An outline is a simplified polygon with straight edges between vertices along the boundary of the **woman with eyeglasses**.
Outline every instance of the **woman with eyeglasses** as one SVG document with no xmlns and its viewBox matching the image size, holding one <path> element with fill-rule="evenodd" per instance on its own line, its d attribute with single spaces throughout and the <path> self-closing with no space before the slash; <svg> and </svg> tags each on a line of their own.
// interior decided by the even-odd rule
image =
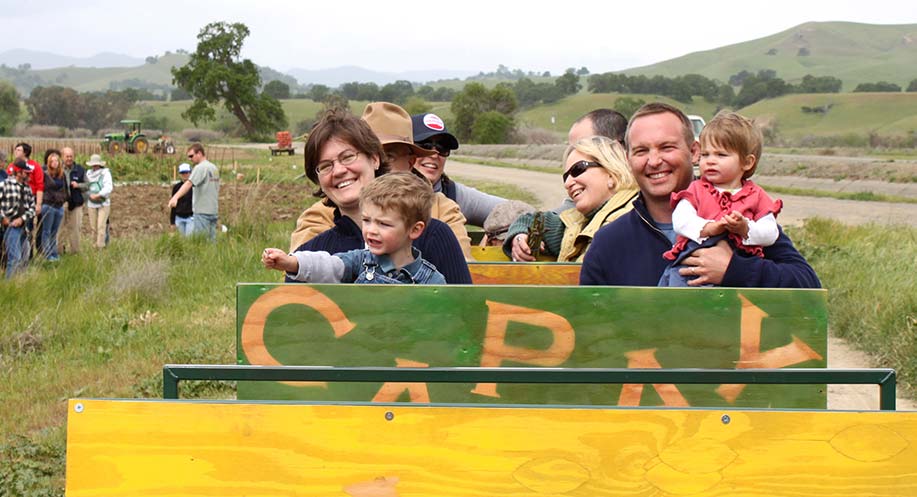
<svg viewBox="0 0 917 497">
<path fill-rule="evenodd" d="M 418 157 L 435 154 L 414 144 L 411 117 L 405 110 L 396 104 L 385 102 L 376 102 L 366 105 L 361 119 L 366 122 L 382 144 L 385 160 L 391 172 L 411 172 L 422 177 L 424 176 L 413 167 Z M 294 251 L 299 246 L 334 226 L 334 209 L 319 201 L 305 210 L 297 220 L 296 227 L 291 235 L 290 250 Z M 457 204 L 440 193 L 435 193 L 431 217 L 449 225 L 458 240 L 466 259 L 471 259 L 471 245 L 465 224 L 466 220 Z"/>
<path fill-rule="evenodd" d="M 305 146 L 305 171 L 308 178 L 319 187 L 315 194 L 327 205 L 334 208 L 334 227 L 322 233 L 297 247 L 293 251 L 307 250 L 334 253 L 365 248 L 360 225 L 362 217 L 359 202 L 360 192 L 376 177 L 389 171 L 389 165 L 381 142 L 366 122 L 346 112 L 335 110 L 325 114 L 310 133 Z M 450 284 L 471 284 L 471 278 L 462 250 L 456 237 L 447 224 L 432 218 L 423 234 L 412 243 L 420 251 L 423 258 L 432 263 Z"/>
<path fill-rule="evenodd" d="M 541 248 L 542 253 L 557 257 L 558 262 L 582 261 L 595 233 L 598 229 L 632 209 L 632 202 L 639 190 L 627 163 L 624 150 L 619 143 L 603 136 L 592 136 L 580 140 L 567 148 L 564 155 L 564 171 L 562 175 L 564 186 L 575 207 L 557 214 L 550 212 L 543 213 L 544 231 Z M 511 226 L 503 247 L 504 252 L 515 261 L 528 262 L 535 260 L 528 245 L 528 229 L 535 214 L 525 214 L 517 219 Z"/>
</svg>

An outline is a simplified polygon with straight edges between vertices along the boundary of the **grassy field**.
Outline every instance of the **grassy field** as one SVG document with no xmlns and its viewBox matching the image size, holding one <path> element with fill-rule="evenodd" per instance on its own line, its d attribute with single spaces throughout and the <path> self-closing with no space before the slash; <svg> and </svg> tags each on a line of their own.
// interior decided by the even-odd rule
<svg viewBox="0 0 917 497">
<path fill-rule="evenodd" d="M 761 101 L 738 111 L 744 115 L 775 123 L 780 136 L 794 140 L 799 140 L 807 136 L 831 136 L 858 135 L 865 140 L 871 132 L 881 135 L 913 136 L 917 129 L 917 92 L 904 93 L 851 93 L 829 94 L 796 94 Z M 804 113 L 802 107 L 817 107 L 830 106 L 826 114 Z"/>
<path fill-rule="evenodd" d="M 623 97 L 627 97 L 644 100 L 646 102 L 658 101 L 667 103 L 683 110 L 689 114 L 698 114 L 708 120 L 712 117 L 716 108 L 714 104 L 705 101 L 701 98 L 695 98 L 692 104 L 683 104 L 666 97 L 652 95 L 611 93 L 607 94 L 581 93 L 566 97 L 553 104 L 543 105 L 521 112 L 517 117 L 517 121 L 534 126 L 566 134 L 573 122 L 586 113 L 597 108 L 613 108 L 616 100 Z M 555 124 L 550 123 L 552 115 L 555 119 Z"/>
</svg>

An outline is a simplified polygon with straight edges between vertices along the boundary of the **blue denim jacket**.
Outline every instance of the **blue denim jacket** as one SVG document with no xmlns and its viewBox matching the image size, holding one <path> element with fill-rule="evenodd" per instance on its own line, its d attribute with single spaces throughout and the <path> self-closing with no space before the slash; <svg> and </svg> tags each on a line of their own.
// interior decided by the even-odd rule
<svg viewBox="0 0 917 497">
<path fill-rule="evenodd" d="M 317 283 L 341 282 L 346 283 L 377 284 L 446 284 L 445 278 L 432 264 L 422 258 L 420 252 L 416 247 L 412 247 L 413 262 L 398 270 L 387 255 L 375 256 L 367 249 L 358 249 L 331 255 L 326 252 L 297 251 L 292 254 L 299 262 L 299 270 L 297 274 L 287 273 L 287 281 L 299 281 Z"/>
</svg>

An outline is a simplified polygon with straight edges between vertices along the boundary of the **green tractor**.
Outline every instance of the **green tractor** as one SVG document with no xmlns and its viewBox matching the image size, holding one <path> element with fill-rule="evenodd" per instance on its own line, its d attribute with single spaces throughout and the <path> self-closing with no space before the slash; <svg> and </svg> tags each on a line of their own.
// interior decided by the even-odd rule
<svg viewBox="0 0 917 497">
<path fill-rule="evenodd" d="M 102 149 L 111 154 L 115 154 L 123 151 L 131 153 L 147 153 L 150 149 L 150 144 L 148 138 L 141 132 L 141 121 L 137 120 L 123 120 L 119 122 L 127 129 L 122 133 L 109 133 L 105 135 L 101 145 Z"/>
</svg>

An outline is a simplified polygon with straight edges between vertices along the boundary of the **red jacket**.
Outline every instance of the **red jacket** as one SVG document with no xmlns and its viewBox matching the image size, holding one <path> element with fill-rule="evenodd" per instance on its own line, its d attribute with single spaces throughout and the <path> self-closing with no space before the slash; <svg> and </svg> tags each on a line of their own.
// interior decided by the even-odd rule
<svg viewBox="0 0 917 497">
<path fill-rule="evenodd" d="M 28 159 L 27 163 L 32 166 L 32 170 L 29 174 L 29 185 L 34 196 L 38 191 L 44 191 L 44 174 L 41 165 L 32 159 Z M 14 175 L 13 166 L 13 162 L 8 165 L 7 171 L 8 175 Z"/>
</svg>

